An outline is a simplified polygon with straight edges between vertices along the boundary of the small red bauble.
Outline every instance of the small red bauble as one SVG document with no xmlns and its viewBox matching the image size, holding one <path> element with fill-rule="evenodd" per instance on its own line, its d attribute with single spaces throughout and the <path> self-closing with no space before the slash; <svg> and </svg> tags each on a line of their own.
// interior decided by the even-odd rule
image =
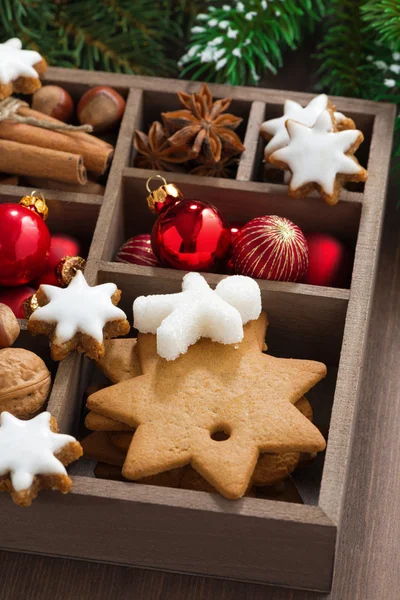
<svg viewBox="0 0 400 600">
<path fill-rule="evenodd" d="M 116 256 L 116 261 L 121 262 L 153 267 L 154 266 L 161 266 L 153 251 L 151 243 L 151 234 L 140 234 L 129 239 L 119 250 Z"/>
<path fill-rule="evenodd" d="M 309 264 L 307 273 L 305 278 L 305 282 L 312 285 L 335 287 L 345 287 L 349 286 L 352 266 L 351 254 L 344 244 L 334 237 L 328 234 L 318 233 L 311 233 L 306 236 L 309 249 Z"/>
<path fill-rule="evenodd" d="M 50 233 L 43 219 L 33 210 L 17 204 L 6 203 L 0 205 L 0 286 L 17 286 L 25 284 L 35 278 L 43 271 L 50 247 Z"/>
<path fill-rule="evenodd" d="M 196 200 L 182 200 L 178 199 L 173 206 L 168 207 L 159 217 L 153 226 L 152 235 L 152 244 L 154 252 L 161 262 L 174 268 L 191 271 L 211 271 L 217 269 L 228 253 L 231 246 L 231 234 L 229 225 L 216 208 L 211 204 Z"/>
<path fill-rule="evenodd" d="M 67 235 L 60 234 L 56 234 L 51 237 L 51 242 L 49 254 L 45 266 L 45 268 L 41 275 L 35 280 L 34 284 L 37 289 L 42 284 L 47 284 L 59 286 L 59 282 L 56 273 L 56 269 L 62 259 L 66 256 L 79 256 L 81 253 L 81 245 L 77 239 Z"/>
<path fill-rule="evenodd" d="M 28 286 L 22 286 L 20 287 L 11 288 L 0 291 L 0 303 L 5 304 L 11 308 L 17 318 L 24 318 L 24 310 L 22 306 L 23 301 L 34 294 L 37 290 Z"/>
<path fill-rule="evenodd" d="M 308 264 L 308 249 L 305 237 L 300 228 L 287 219 L 277 216 L 262 216 L 254 219 L 242 227 L 233 240 L 232 263 L 235 273 L 256 278 L 294 282 L 302 280 L 307 270 Z"/>
</svg>

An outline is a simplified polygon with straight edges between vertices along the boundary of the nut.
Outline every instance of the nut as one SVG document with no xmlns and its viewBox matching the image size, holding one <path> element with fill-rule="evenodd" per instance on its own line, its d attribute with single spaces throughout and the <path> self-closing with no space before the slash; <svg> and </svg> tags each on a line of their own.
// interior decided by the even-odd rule
<svg viewBox="0 0 400 600">
<path fill-rule="evenodd" d="M 66 123 L 70 121 L 73 115 L 74 109 L 74 104 L 71 96 L 65 89 L 59 86 L 52 85 L 48 85 L 43 87 L 34 93 L 32 103 L 32 108 L 37 111 L 50 116 Z"/>
<path fill-rule="evenodd" d="M 4 304 L 0 304 L 0 348 L 6 348 L 12 345 L 17 338 L 20 332 L 19 324 L 17 319 L 10 307 Z"/>
<path fill-rule="evenodd" d="M 33 352 L 20 348 L 5 348 L 0 351 L 0 412 L 7 411 L 19 418 L 27 419 L 36 415 L 45 403 L 51 387 L 51 376 L 43 360 Z"/>
<path fill-rule="evenodd" d="M 77 113 L 78 119 L 81 124 L 88 124 L 93 126 L 95 132 L 103 132 L 112 130 L 121 121 L 125 108 L 125 99 L 115 90 L 107 86 L 96 86 L 85 93 L 80 100 L 77 109 Z"/>
</svg>

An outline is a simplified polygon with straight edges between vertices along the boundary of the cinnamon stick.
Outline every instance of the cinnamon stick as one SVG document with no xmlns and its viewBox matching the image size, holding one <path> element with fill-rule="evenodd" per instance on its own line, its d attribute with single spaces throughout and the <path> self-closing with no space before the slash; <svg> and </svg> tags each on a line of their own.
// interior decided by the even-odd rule
<svg viewBox="0 0 400 600">
<path fill-rule="evenodd" d="M 64 131 L 63 134 L 74 138 L 83 142 L 91 143 L 96 146 L 100 146 L 111 149 L 114 147 L 112 145 L 90 134 L 84 132 L 68 131 Z M 40 120 L 45 120 L 50 122 L 61 123 L 61 121 L 37 111 L 25 106 L 21 106 L 18 110 L 18 114 L 24 116 L 28 116 L 33 117 Z"/>
<path fill-rule="evenodd" d="M 57 151 L 24 144 L 19 143 L 12 141 L 0 140 L 0 167 L 2 171 L 15 175 L 31 176 L 35 176 L 43 178 L 49 178 L 69 183 L 74 183 L 85 184 L 87 180 L 87 176 L 82 156 L 70 153 Z"/>
<path fill-rule="evenodd" d="M 67 132 L 59 132 L 45 129 L 26 124 L 21 124 L 10 121 L 0 121 L 0 139 L 11 141 L 38 147 L 51 149 L 78 155 L 82 156 L 86 169 L 97 174 L 103 174 L 110 164 L 113 154 L 113 148 L 111 147 L 89 143 L 83 139 L 66 135 Z"/>
<path fill-rule="evenodd" d="M 72 183 L 58 182 L 53 179 L 44 179 L 37 177 L 25 177 L 25 182 L 34 188 L 39 189 L 46 189 L 80 193 L 94 195 L 104 195 L 105 187 L 98 183 L 89 180 L 85 185 L 81 185 Z"/>
</svg>

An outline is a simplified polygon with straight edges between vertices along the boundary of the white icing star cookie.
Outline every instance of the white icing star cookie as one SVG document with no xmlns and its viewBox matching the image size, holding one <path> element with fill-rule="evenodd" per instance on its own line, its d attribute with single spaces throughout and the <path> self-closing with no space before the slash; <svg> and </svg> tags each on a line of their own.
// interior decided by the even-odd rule
<svg viewBox="0 0 400 600">
<path fill-rule="evenodd" d="M 283 147 L 289 143 L 289 136 L 285 124 L 289 118 L 299 123 L 312 127 L 315 123 L 318 116 L 328 108 L 334 110 L 327 95 L 322 94 L 312 99 L 307 106 L 303 107 L 298 103 L 292 100 L 286 100 L 284 106 L 284 113 L 281 117 L 268 120 L 261 125 L 260 132 L 264 137 L 271 138 L 264 151 L 266 161 L 270 154 Z M 355 128 L 354 122 L 341 113 L 334 112 L 335 121 L 339 129 L 351 129 Z"/>
<path fill-rule="evenodd" d="M 134 318 L 134 325 L 140 332 L 157 334 L 157 351 L 160 356 L 168 360 L 174 360 L 181 354 L 186 353 L 190 345 L 194 344 L 203 336 L 223 344 L 233 344 L 241 342 L 243 338 L 243 325 L 249 321 L 257 319 L 261 312 L 261 299 L 259 286 L 252 278 L 241 276 L 233 276 L 220 281 L 214 292 L 200 274 L 192 272 L 184 276 L 182 286 L 182 292 L 176 294 L 143 296 L 136 299 L 133 306 Z"/>
<path fill-rule="evenodd" d="M 41 488 L 49 488 L 58 489 L 64 493 L 68 492 L 72 484 L 64 465 L 82 456 L 82 449 L 73 436 L 57 433 L 51 429 L 57 425 L 48 412 L 42 413 L 30 420 L 20 420 L 7 412 L 2 412 L 0 416 L 0 491 L 10 491 L 15 501 L 24 506 L 28 506 Z M 42 476 L 38 481 L 37 476 Z"/>
<path fill-rule="evenodd" d="M 97 359 L 104 355 L 103 337 L 114 337 L 127 334 L 130 328 L 124 312 L 116 306 L 120 298 L 120 293 L 115 284 L 109 283 L 90 287 L 87 283 L 82 272 L 78 271 L 68 287 L 64 289 L 50 285 L 42 285 L 37 292 L 38 301 L 41 306 L 31 314 L 28 324 L 28 330 L 34 333 L 43 333 L 52 336 L 52 356 L 54 360 L 62 360 L 69 352 L 75 348 L 92 358 Z"/>
<path fill-rule="evenodd" d="M 296 197 L 307 195 L 312 190 L 317 189 L 326 202 L 332 205 L 337 203 L 344 181 L 365 181 L 368 175 L 367 171 L 359 164 L 353 154 L 363 140 L 363 132 L 356 130 L 335 131 L 330 111 L 326 110 L 318 117 L 314 126 L 309 127 L 292 120 L 287 121 L 286 126 L 289 138 L 289 144 L 270 155 L 269 161 L 282 169 L 289 169 L 292 174 L 289 187 L 289 195 Z"/>
<path fill-rule="evenodd" d="M 14 91 L 18 93 L 30 94 L 41 87 L 39 76 L 44 73 L 47 67 L 46 63 L 40 54 L 35 51 L 22 49 L 22 42 L 17 38 L 13 38 L 0 45 L 0 99 L 6 98 Z"/>
</svg>

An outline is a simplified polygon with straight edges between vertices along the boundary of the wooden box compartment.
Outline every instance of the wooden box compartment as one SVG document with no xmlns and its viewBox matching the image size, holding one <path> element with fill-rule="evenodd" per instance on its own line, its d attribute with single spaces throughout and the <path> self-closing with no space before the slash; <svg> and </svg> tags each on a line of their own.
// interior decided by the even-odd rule
<svg viewBox="0 0 400 600">
<path fill-rule="evenodd" d="M 395 109 L 392 105 L 340 98 L 332 99 L 339 110 L 353 117 L 366 136 L 364 150 L 358 154 L 371 175 L 362 190 L 344 190 L 338 205 L 331 209 L 318 198 L 290 199 L 283 184 L 260 181 L 263 142 L 259 138 L 259 126 L 267 117 L 280 115 L 286 97 L 306 104 L 312 95 L 253 88 L 235 88 L 210 86 L 215 97 L 233 96 L 232 112 L 241 111 L 245 151 L 240 160 L 235 180 L 203 178 L 185 174 L 162 174 L 179 185 L 185 196 L 207 200 L 218 206 L 228 219 L 245 222 L 258 215 L 275 214 L 288 217 L 306 231 L 327 231 L 345 240 L 354 250 L 353 274 L 349 290 L 261 280 L 262 301 L 270 320 L 267 336 L 269 351 L 276 356 L 318 359 L 328 364 L 328 377 L 309 393 L 318 426 L 329 433 L 327 451 L 314 465 L 293 476 L 305 504 L 287 503 L 252 497 L 231 502 L 215 494 L 95 479 L 89 466 L 83 461 L 72 468 L 74 488 L 65 498 L 45 491 L 27 512 L 15 507 L 6 495 L 0 495 L 0 548 L 64 556 L 325 591 L 330 589 L 343 494 L 346 483 L 346 465 L 351 448 L 352 428 L 363 361 L 389 165 Z M 142 294 L 179 291 L 183 271 L 136 266 L 114 262 L 116 251 L 129 236 L 150 231 L 154 218 L 146 207 L 145 182 L 154 172 L 133 167 L 132 139 L 135 128 L 146 128 L 161 111 L 178 108 L 175 92 L 198 90 L 198 84 L 173 80 L 50 69 L 48 81 L 71 88 L 107 84 L 127 92 L 127 105 L 106 190 L 91 245 L 85 274 L 90 283 L 113 281 L 123 290 L 121 305 L 132 319 L 132 300 Z M 58 418 L 62 431 L 80 433 L 84 411 L 84 391 L 94 370 L 89 360 L 73 354 L 58 366 L 48 409 Z M 71 198 L 73 203 L 100 208 L 99 197 Z M 208 273 L 204 275 L 213 286 L 225 275 Z M 2 198 L 20 194 L 3 185 Z M 23 336 L 22 343 L 37 344 L 36 339 Z M 62 202 L 66 193 L 56 192 L 55 202 Z"/>
</svg>

